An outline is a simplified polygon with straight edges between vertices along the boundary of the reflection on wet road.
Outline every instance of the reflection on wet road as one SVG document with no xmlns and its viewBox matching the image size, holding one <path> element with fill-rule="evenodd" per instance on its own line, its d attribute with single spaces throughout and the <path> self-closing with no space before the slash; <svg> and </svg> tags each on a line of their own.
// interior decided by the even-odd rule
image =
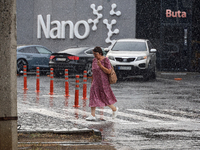
<svg viewBox="0 0 200 150">
<path fill-rule="evenodd" d="M 100 108 L 96 110 L 97 121 L 86 121 L 85 118 L 90 115 L 89 100 L 82 100 L 82 79 L 80 79 L 79 103 L 80 107 L 76 108 L 74 107 L 75 91 L 75 79 L 73 78 L 69 79 L 69 97 L 65 97 L 65 89 L 64 78 L 54 78 L 54 94 L 49 96 L 49 78 L 45 76 L 41 76 L 41 85 L 40 92 L 35 92 L 35 76 L 28 75 L 28 90 L 24 91 L 23 89 L 23 78 L 19 76 L 18 79 L 18 114 L 19 118 L 18 123 L 22 125 L 21 129 L 32 130 L 49 130 L 53 129 L 60 130 L 68 130 L 74 128 L 82 129 L 85 128 L 96 129 L 100 130 L 103 136 L 103 140 L 102 143 L 115 145 L 116 149 L 124 148 L 122 149 L 179 149 L 183 148 L 190 149 L 200 149 L 200 103 L 199 99 L 200 91 L 200 84 L 194 82 L 188 83 L 189 82 L 169 80 L 160 78 L 153 81 L 144 82 L 138 78 L 134 78 L 126 81 L 121 81 L 111 86 L 118 101 L 116 104 L 119 108 L 119 112 L 117 118 L 113 120 L 111 111 L 108 107 Z M 87 83 L 88 89 L 87 95 L 89 96 L 90 78 Z"/>
</svg>

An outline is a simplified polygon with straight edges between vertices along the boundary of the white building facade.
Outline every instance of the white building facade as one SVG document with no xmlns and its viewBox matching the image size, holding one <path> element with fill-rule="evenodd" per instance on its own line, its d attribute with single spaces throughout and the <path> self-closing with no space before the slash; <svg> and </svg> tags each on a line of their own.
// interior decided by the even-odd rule
<svg viewBox="0 0 200 150">
<path fill-rule="evenodd" d="M 66 49 L 69 47 L 80 46 L 95 46 L 110 47 L 116 39 L 125 38 L 135 38 L 136 31 L 136 0 L 69 0 L 17 0 L 17 41 L 18 45 L 28 45 L 33 44 L 42 45 L 47 47 L 51 50 L 55 52 Z"/>
</svg>

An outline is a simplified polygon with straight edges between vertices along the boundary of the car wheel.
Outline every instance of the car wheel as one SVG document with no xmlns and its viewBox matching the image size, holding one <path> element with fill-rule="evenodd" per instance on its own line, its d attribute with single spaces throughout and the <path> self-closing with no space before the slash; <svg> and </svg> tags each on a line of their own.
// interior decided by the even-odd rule
<svg viewBox="0 0 200 150">
<path fill-rule="evenodd" d="M 23 66 L 26 65 L 28 69 L 28 64 L 26 60 L 22 59 L 18 59 L 20 60 L 17 60 L 17 74 L 22 74 L 23 72 Z"/>
<path fill-rule="evenodd" d="M 143 76 L 143 80 L 146 81 L 148 81 L 149 80 L 149 76 L 146 72 Z"/>
<path fill-rule="evenodd" d="M 150 76 L 150 64 L 149 64 L 147 69 L 145 73 L 143 75 L 143 79 L 144 81 L 148 81 Z"/>
<path fill-rule="evenodd" d="M 155 66 L 153 70 L 152 69 L 151 77 L 152 79 L 156 79 L 156 77 Z"/>
<path fill-rule="evenodd" d="M 62 70 L 55 70 L 54 73 L 55 73 L 55 77 L 60 77 L 64 76 L 64 71 Z"/>
<path fill-rule="evenodd" d="M 92 63 L 90 62 L 88 62 L 85 67 L 85 69 L 87 72 L 87 76 L 90 77 L 92 76 Z"/>
</svg>

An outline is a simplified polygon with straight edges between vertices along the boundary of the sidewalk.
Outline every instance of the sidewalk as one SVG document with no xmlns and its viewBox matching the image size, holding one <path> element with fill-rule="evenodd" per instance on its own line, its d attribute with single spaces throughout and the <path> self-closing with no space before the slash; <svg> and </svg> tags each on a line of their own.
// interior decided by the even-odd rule
<svg viewBox="0 0 200 150">
<path fill-rule="evenodd" d="M 101 132 L 91 129 L 81 129 L 81 130 L 74 131 L 76 130 L 66 131 L 52 131 L 54 130 L 48 131 L 18 131 L 18 149 L 49 149 L 68 150 L 68 149 L 73 150 L 82 149 L 80 150 L 92 149 L 96 149 L 107 150 L 107 149 L 111 150 L 115 150 L 116 149 L 112 146 L 108 145 L 102 145 L 101 140 L 102 142 Z"/>
<path fill-rule="evenodd" d="M 157 78 L 166 79 L 180 81 L 186 82 L 190 82 L 195 84 L 199 84 L 200 82 L 200 73 L 196 72 L 157 72 L 156 75 L 157 73 Z"/>
</svg>

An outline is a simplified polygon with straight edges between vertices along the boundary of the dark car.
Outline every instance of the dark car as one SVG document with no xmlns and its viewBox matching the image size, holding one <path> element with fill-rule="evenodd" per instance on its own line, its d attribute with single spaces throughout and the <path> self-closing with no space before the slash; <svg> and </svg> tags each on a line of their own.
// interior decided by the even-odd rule
<svg viewBox="0 0 200 150">
<path fill-rule="evenodd" d="M 74 73 L 78 73 L 82 74 L 84 70 L 86 70 L 88 76 L 92 76 L 92 62 L 94 57 L 93 55 L 93 51 L 94 47 L 77 47 L 73 48 L 70 48 L 56 53 L 52 53 L 49 63 L 49 67 L 54 69 L 55 76 L 63 76 L 64 74 L 65 69 L 68 69 L 69 73 L 69 74 Z"/>
<path fill-rule="evenodd" d="M 49 70 L 49 59 L 52 53 L 49 49 L 43 46 L 39 45 L 29 45 L 25 46 L 18 46 L 17 49 L 17 73 L 23 73 L 23 66 L 26 65 L 27 67 L 27 71 L 35 71 L 36 69 L 36 67 L 40 67 L 40 71 L 43 72 L 48 72 Z"/>
</svg>

